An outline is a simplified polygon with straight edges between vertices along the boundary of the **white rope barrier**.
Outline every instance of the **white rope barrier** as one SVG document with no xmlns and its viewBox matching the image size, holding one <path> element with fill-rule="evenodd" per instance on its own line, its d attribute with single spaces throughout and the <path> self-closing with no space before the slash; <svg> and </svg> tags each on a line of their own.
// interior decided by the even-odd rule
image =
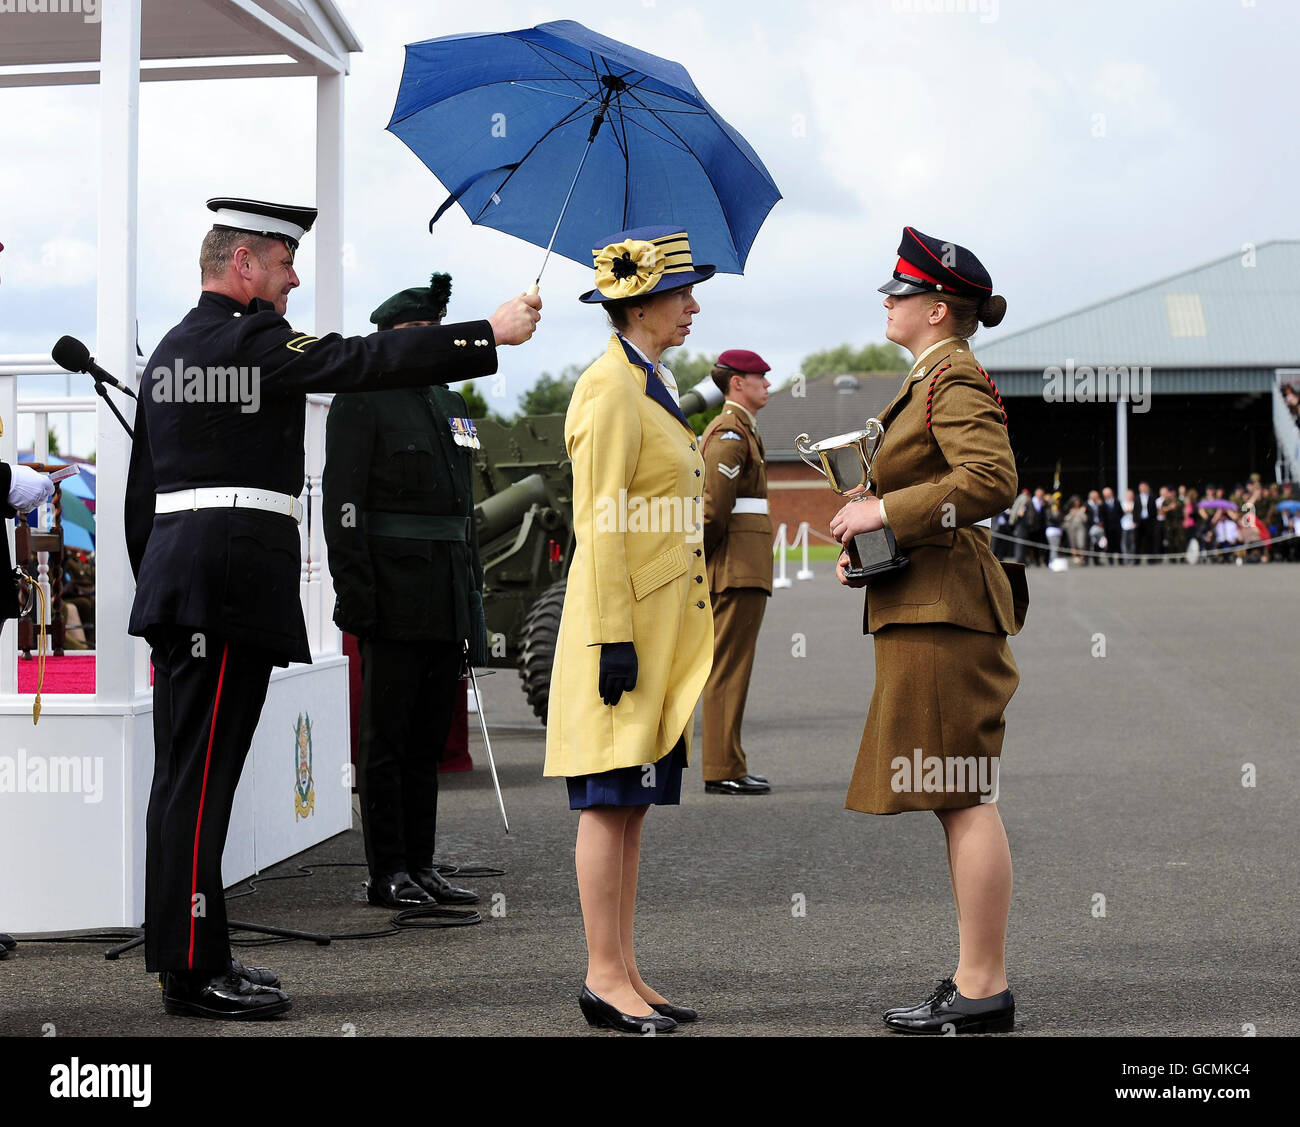
<svg viewBox="0 0 1300 1127">
<path fill-rule="evenodd" d="M 1059 546 L 1056 551 L 1056 558 L 1065 558 L 1067 553 L 1072 556 L 1079 555 L 1104 559 L 1129 561 L 1152 560 L 1174 560 L 1186 558 L 1186 553 L 1131 553 L 1100 551 Z M 1268 548 L 1297 538 L 1295 533 L 1287 533 L 1251 542 L 1241 542 L 1226 547 L 1210 549 L 1200 548 L 1195 558 L 1200 559 L 1213 555 L 1235 553 Z M 1042 541 L 1033 541 L 994 531 L 991 536 L 1009 543 L 1022 544 L 1040 550 L 1051 548 Z"/>
</svg>

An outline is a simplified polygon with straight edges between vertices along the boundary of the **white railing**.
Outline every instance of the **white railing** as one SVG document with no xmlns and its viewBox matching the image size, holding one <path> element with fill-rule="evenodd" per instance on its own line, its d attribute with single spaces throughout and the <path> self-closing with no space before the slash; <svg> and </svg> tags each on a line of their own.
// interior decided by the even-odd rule
<svg viewBox="0 0 1300 1127">
<path fill-rule="evenodd" d="M 299 498 L 304 507 L 304 519 L 300 529 L 300 595 L 312 657 L 340 654 L 342 637 L 333 622 L 334 590 L 328 567 L 323 528 L 321 481 L 325 455 L 325 427 L 332 395 L 310 395 L 306 404 L 305 461 L 305 487 Z M 16 397 L 17 376 L 64 374 L 64 370 L 42 356 L 10 355 L 0 360 L 0 418 L 4 423 L 4 433 L 0 440 L 0 457 L 7 461 L 16 460 L 20 419 L 25 432 L 27 418 L 32 419 L 34 461 L 49 461 L 49 424 L 51 416 L 96 413 L 99 401 L 97 395 L 61 397 L 48 395 Z M 0 695 L 17 693 L 17 631 L 9 628 L 0 639 Z M 137 695 L 149 692 L 148 648 L 141 640 L 135 649 Z M 38 554 L 39 580 L 49 598 L 51 578 L 48 573 L 48 553 Z M 53 508 L 48 502 L 41 507 L 37 528 L 47 531 L 53 524 Z M 129 421 L 134 412 L 118 403 Z M 137 368 L 137 377 L 144 372 L 143 362 Z"/>
</svg>

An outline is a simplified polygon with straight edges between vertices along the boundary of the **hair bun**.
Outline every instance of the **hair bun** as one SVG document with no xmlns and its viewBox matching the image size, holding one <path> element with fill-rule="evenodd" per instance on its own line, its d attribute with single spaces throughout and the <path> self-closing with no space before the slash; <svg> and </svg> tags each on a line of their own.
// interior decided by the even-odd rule
<svg viewBox="0 0 1300 1127">
<path fill-rule="evenodd" d="M 1001 323 L 1007 311 L 1007 302 L 1002 296 L 994 294 L 984 299 L 980 302 L 977 313 L 979 322 L 986 327 L 994 327 Z"/>
</svg>

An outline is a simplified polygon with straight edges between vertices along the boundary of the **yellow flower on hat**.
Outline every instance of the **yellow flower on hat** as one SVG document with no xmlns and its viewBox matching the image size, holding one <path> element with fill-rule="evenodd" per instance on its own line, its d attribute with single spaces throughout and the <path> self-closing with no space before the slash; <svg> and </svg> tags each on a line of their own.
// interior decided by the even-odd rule
<svg viewBox="0 0 1300 1127">
<path fill-rule="evenodd" d="M 651 241 L 627 240 L 607 246 L 595 254 L 596 288 L 606 298 L 617 299 L 634 297 L 653 288 L 663 274 L 665 259 L 663 250 Z"/>
</svg>

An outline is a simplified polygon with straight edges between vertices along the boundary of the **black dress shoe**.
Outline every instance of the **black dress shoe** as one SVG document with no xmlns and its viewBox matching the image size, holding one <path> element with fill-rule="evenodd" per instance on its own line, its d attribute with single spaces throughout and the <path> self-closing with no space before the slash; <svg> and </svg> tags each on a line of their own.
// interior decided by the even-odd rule
<svg viewBox="0 0 1300 1127">
<path fill-rule="evenodd" d="M 272 987 L 280 987 L 280 981 L 276 973 L 267 968 L 257 967 L 246 967 L 239 960 L 231 958 L 231 970 L 236 974 L 257 986 Z"/>
<path fill-rule="evenodd" d="M 255 967 L 246 967 L 238 960 L 232 958 L 230 964 L 230 971 L 254 985 L 260 986 L 279 987 L 281 982 L 275 972 L 267 968 Z M 165 988 L 167 972 L 161 972 L 158 976 L 159 986 Z"/>
<path fill-rule="evenodd" d="M 630 1015 L 623 1013 L 596 995 L 584 984 L 579 1000 L 581 1010 L 589 1026 L 610 1028 L 617 1031 L 638 1034 L 657 1034 L 671 1032 L 677 1028 L 677 1021 L 671 1017 L 657 1013 L 641 1016 Z"/>
<path fill-rule="evenodd" d="M 891 1015 L 915 1010 L 934 1003 L 944 996 L 948 989 L 955 985 L 951 978 L 944 978 L 932 993 L 920 1003 L 893 1007 L 885 1012 L 886 1019 Z"/>
<path fill-rule="evenodd" d="M 692 1008 L 678 1006 L 668 1003 L 650 1004 L 656 1013 L 671 1018 L 679 1024 L 694 1022 L 698 1019 L 698 1012 Z"/>
<path fill-rule="evenodd" d="M 7 950 L 12 950 L 17 944 L 13 937 L 7 934 L 0 933 L 0 949 Z"/>
<path fill-rule="evenodd" d="M 738 779 L 715 781 L 706 781 L 705 785 L 706 793 L 741 795 L 753 795 L 769 793 L 771 788 L 766 782 L 760 782 L 750 776 L 744 776 Z"/>
<path fill-rule="evenodd" d="M 175 972 L 164 974 L 164 1009 L 168 1014 L 230 1020 L 256 1020 L 270 1017 L 287 1011 L 292 1007 L 289 998 L 282 990 L 256 985 L 229 970 L 208 978 Z"/>
<path fill-rule="evenodd" d="M 1010 989 L 984 999 L 969 999 L 960 993 L 952 979 L 945 979 L 930 998 L 916 1006 L 890 1010 L 884 1016 L 885 1024 L 893 1030 L 906 1033 L 944 1034 L 949 1026 L 956 1033 L 986 1033 L 1011 1031 L 1014 1026 L 1014 999 Z"/>
<path fill-rule="evenodd" d="M 371 905 L 403 910 L 409 908 L 433 906 L 437 901 L 422 887 L 414 882 L 409 873 L 399 871 L 388 875 L 372 876 L 368 882 L 367 891 L 367 899 Z"/>
<path fill-rule="evenodd" d="M 769 784 L 769 779 L 764 776 L 750 773 L 746 777 L 755 782 L 765 784 Z"/>
<path fill-rule="evenodd" d="M 412 870 L 411 879 L 439 904 L 462 904 L 479 903 L 480 897 L 475 891 L 453 885 L 434 867 Z"/>
</svg>

